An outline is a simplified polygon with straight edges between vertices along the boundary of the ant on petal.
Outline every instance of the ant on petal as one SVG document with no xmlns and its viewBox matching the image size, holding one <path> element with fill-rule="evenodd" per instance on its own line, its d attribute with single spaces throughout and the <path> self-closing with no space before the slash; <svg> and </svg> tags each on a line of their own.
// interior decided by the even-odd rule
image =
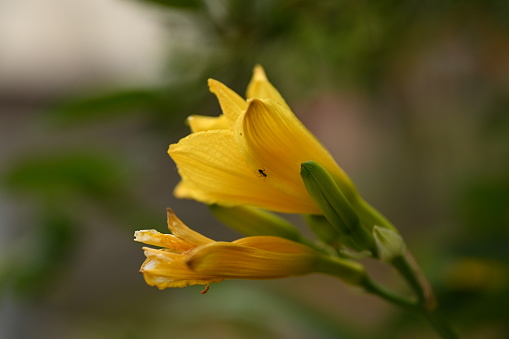
<svg viewBox="0 0 509 339">
<path fill-rule="evenodd" d="M 258 169 L 258 173 L 265 178 L 267 177 L 267 174 L 265 173 L 265 169 Z"/>
</svg>

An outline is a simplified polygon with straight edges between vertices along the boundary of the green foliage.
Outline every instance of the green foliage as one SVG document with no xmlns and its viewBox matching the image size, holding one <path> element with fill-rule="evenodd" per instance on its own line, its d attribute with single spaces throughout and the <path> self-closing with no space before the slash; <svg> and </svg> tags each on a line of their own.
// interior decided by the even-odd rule
<svg viewBox="0 0 509 339">
<path fill-rule="evenodd" d="M 81 195 L 96 199 L 105 199 L 110 198 L 118 192 L 123 190 L 125 174 L 117 161 L 110 155 L 102 155 L 92 151 L 83 152 L 78 150 L 56 154 L 51 154 L 28 156 L 24 159 L 20 160 L 5 173 L 3 181 L 5 188 L 15 193 L 36 196 L 40 199 L 67 199 Z"/>
<path fill-rule="evenodd" d="M 132 89 L 130 90 L 116 91 L 94 95 L 90 95 L 83 98 L 67 99 L 56 104 L 55 107 L 51 108 L 47 117 L 59 123 L 68 123 L 99 122 L 105 119 L 122 118 L 129 112 L 141 114 L 155 109 L 160 106 L 161 96 L 156 90 L 142 89 Z"/>
<path fill-rule="evenodd" d="M 495 239 L 506 234 L 509 223 L 509 215 L 508 211 L 509 201 L 509 177 L 505 176 L 501 177 L 492 176 L 494 177 L 473 180 L 462 194 L 460 204 L 461 212 L 465 226 L 469 227 L 469 231 L 476 237 L 491 237 Z"/>
<path fill-rule="evenodd" d="M 164 6 L 173 9 L 177 8 L 178 9 L 196 9 L 202 6 L 203 0 L 139 0 L 139 1 L 147 3 L 152 3 Z"/>
<path fill-rule="evenodd" d="M 78 234 L 77 222 L 60 210 L 52 211 L 44 211 L 37 219 L 37 223 L 30 244 L 10 249 L 8 254 L 11 260 L 0 262 L 0 287 L 9 288 L 13 290 L 22 297 L 35 297 L 51 291 L 56 280 L 61 277 L 63 272 L 69 270 L 69 266 L 74 258 L 72 248 L 78 244 Z"/>
</svg>

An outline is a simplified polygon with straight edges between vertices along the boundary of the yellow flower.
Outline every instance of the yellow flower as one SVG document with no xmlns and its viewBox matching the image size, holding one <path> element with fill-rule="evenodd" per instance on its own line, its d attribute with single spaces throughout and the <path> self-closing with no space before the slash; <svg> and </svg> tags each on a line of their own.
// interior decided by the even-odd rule
<svg viewBox="0 0 509 339">
<path fill-rule="evenodd" d="M 349 260 L 329 258 L 302 244 L 278 237 L 272 236 L 261 236 L 247 237 L 231 242 L 217 242 L 202 235 L 190 229 L 176 216 L 172 210 L 168 209 L 168 226 L 172 234 L 162 234 L 154 230 L 143 230 L 135 232 L 135 241 L 155 246 L 162 247 L 162 249 L 144 248 L 146 259 L 140 270 L 148 284 L 162 289 L 170 287 L 182 287 L 199 284 L 206 285 L 226 279 L 272 279 L 305 274 L 312 272 L 319 272 L 338 275 L 347 281 L 354 283 L 360 280 L 364 275 L 364 271 L 360 265 Z"/>
<path fill-rule="evenodd" d="M 307 214 L 322 214 L 307 192 L 299 174 L 301 163 L 312 160 L 318 163 L 327 170 L 347 198 L 352 201 L 358 200 L 358 193 L 348 177 L 337 164 L 329 153 L 295 116 L 279 93 L 270 83 L 261 67 L 255 66 L 253 77 L 248 87 L 246 100 L 218 81 L 209 80 L 209 88 L 218 98 L 223 114 L 217 118 L 200 116 L 190 116 L 188 120 L 192 133 L 169 147 L 169 153 L 177 165 L 182 180 L 175 189 L 175 195 L 180 198 L 190 198 L 209 204 L 216 204 L 227 206 L 250 205 L 277 212 Z"/>
</svg>

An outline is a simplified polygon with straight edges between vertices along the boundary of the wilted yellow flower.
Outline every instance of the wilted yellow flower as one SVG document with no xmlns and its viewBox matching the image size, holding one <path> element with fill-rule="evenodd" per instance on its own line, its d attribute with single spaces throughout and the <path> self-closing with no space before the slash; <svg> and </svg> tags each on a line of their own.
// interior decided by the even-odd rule
<svg viewBox="0 0 509 339">
<path fill-rule="evenodd" d="M 348 199 L 356 200 L 358 195 L 354 186 L 329 153 L 295 116 L 279 93 L 270 83 L 261 67 L 257 66 L 247 90 L 247 101 L 218 81 L 209 80 L 209 88 L 218 98 L 223 114 L 217 118 L 201 116 L 190 116 L 188 121 L 193 133 L 170 146 L 169 153 L 177 165 L 182 180 L 175 190 L 175 196 L 182 198 L 191 198 L 209 204 L 217 204 L 225 206 L 250 205 L 278 212 L 306 214 L 321 214 L 320 210 L 309 196 L 300 177 L 300 167 L 303 162 L 313 160 L 325 168 Z"/>
<path fill-rule="evenodd" d="M 168 208 L 168 226 L 172 234 L 162 234 L 154 230 L 143 230 L 135 232 L 135 240 L 154 246 L 162 247 L 162 249 L 144 248 L 146 259 L 140 270 L 148 284 L 162 289 L 170 287 L 182 287 L 199 284 L 206 285 L 226 279 L 273 279 L 305 274 L 313 272 L 320 272 L 335 275 L 351 283 L 355 283 L 361 280 L 365 275 L 363 268 L 358 264 L 349 260 L 327 257 L 302 244 L 278 237 L 272 236 L 261 236 L 247 237 L 231 242 L 217 242 L 202 235 L 189 228 Z"/>
</svg>

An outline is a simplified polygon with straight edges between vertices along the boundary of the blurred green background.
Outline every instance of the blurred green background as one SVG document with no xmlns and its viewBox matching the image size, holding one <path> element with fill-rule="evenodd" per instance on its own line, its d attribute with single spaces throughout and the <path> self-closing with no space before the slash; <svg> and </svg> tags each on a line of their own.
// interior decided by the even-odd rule
<svg viewBox="0 0 509 339">
<path fill-rule="evenodd" d="M 509 338 L 509 44 L 509 2 L 490 0 L 401 1 L 195 0 L 25 0 L 0 2 L 0 338 L 433 338 L 434 334 L 425 322 L 329 277 L 315 275 L 272 281 L 229 281 L 213 285 L 207 295 L 200 295 L 201 286 L 160 291 L 145 284 L 138 270 L 144 259 L 140 244 L 132 242 L 134 230 L 152 228 L 165 232 L 165 207 L 170 207 L 191 227 L 219 241 L 241 237 L 215 221 L 205 206 L 193 201 L 178 201 L 171 194 L 179 179 L 173 161 L 166 155 L 167 147 L 188 133 L 184 120 L 190 114 L 218 115 L 220 111 L 214 96 L 207 91 L 206 78 L 215 77 L 243 95 L 254 65 L 260 63 L 296 113 L 326 146 L 352 178 L 366 199 L 384 213 L 401 231 L 433 285 L 446 316 L 465 338 Z M 405 288 L 388 268 L 366 262 L 373 274 L 395 289 Z"/>
</svg>

